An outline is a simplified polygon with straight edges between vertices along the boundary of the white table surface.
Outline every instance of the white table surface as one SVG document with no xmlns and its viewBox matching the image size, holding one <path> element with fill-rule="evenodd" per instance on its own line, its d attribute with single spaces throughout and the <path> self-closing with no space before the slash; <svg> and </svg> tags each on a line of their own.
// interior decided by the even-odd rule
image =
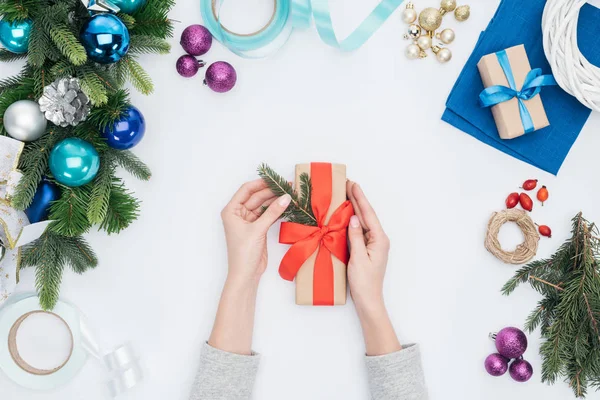
<svg viewBox="0 0 600 400">
<path fill-rule="evenodd" d="M 193 380 L 202 342 L 208 338 L 226 269 L 225 246 L 219 212 L 242 182 L 256 178 L 255 169 L 263 161 L 291 179 L 295 163 L 314 161 L 347 163 L 349 178 L 361 183 L 393 242 L 385 289 L 387 304 L 402 343 L 420 342 L 431 400 L 572 399 L 566 383 L 551 387 L 540 383 L 539 332 L 529 336 L 530 346 L 525 355 L 536 371 L 531 381 L 521 385 L 508 377 L 492 378 L 483 369 L 483 359 L 495 349 L 487 334 L 507 326 L 521 326 L 539 297 L 526 286 L 507 299 L 498 291 L 516 268 L 501 264 L 484 250 L 483 238 L 490 213 L 503 208 L 505 197 L 528 178 L 537 178 L 550 189 L 550 201 L 534 210 L 533 219 L 553 227 L 553 239 L 541 239 L 538 257 L 549 256 L 569 235 L 570 219 L 580 210 L 591 220 L 600 222 L 600 182 L 597 178 L 600 115 L 592 115 L 556 178 L 483 144 L 440 120 L 448 94 L 499 0 L 481 0 L 472 4 L 472 19 L 460 25 L 449 16 L 443 24 L 456 29 L 452 63 L 441 65 L 433 58 L 411 62 L 404 57 L 403 23 L 398 12 L 361 50 L 345 55 L 323 45 L 314 29 L 295 33 L 282 51 L 264 60 L 242 60 L 215 42 L 206 61 L 228 60 L 238 69 L 238 85 L 230 94 L 218 95 L 202 86 L 202 72 L 194 79 L 179 78 L 174 68 L 175 60 L 184 53 L 177 42 L 184 27 L 201 21 L 197 0 L 180 0 L 170 16 L 183 22 L 176 26 L 171 55 L 143 57 L 142 61 L 157 86 L 153 96 L 132 95 L 133 103 L 143 111 L 147 122 L 146 138 L 134 151 L 153 168 L 153 179 L 146 183 L 127 178 L 128 185 L 143 201 L 141 219 L 117 237 L 92 232 L 88 237 L 100 257 L 100 267 L 81 276 L 69 272 L 64 275 L 62 294 L 83 309 L 107 348 L 131 339 L 143 355 L 146 381 L 122 398 L 134 400 L 186 400 Z M 269 234 L 269 266 L 259 291 L 254 346 L 263 356 L 253 398 L 263 400 L 363 400 L 368 398 L 361 332 L 352 304 L 328 309 L 294 306 L 294 285 L 279 278 L 277 268 L 287 246 L 277 244 L 277 226 Z M 0 373 L 1 398 L 13 400 L 102 400 L 102 369 L 92 360 L 71 384 L 54 392 L 35 393 L 19 388 Z M 341 35 L 348 33 L 377 2 L 330 0 L 335 24 Z M 254 21 L 244 27 L 251 29 L 268 17 L 269 0 L 230 1 L 240 9 L 234 22 Z M 505 227 L 501 237 L 508 248 L 521 240 L 517 228 Z M 23 271 L 20 291 L 33 289 L 34 270 Z M 1 65 L 2 76 L 18 71 L 20 65 Z M 418 0 L 417 9 L 438 4 L 436 0 Z"/>
</svg>

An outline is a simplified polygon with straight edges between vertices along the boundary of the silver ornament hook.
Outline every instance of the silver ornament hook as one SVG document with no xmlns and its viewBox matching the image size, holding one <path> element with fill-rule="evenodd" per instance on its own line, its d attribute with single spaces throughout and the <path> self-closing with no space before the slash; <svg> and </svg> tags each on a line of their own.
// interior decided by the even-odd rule
<svg viewBox="0 0 600 400">
<path fill-rule="evenodd" d="M 490 340 L 495 341 L 497 336 L 497 332 L 490 332 L 488 336 Z"/>
</svg>

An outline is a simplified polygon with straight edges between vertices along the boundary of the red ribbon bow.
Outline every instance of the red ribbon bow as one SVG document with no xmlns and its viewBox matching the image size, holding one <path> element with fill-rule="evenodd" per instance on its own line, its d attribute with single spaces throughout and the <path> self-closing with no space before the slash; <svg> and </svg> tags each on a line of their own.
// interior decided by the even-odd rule
<svg viewBox="0 0 600 400">
<path fill-rule="evenodd" d="M 315 261 L 313 283 L 313 305 L 334 305 L 334 272 L 331 254 L 347 265 L 348 261 L 347 228 L 351 217 L 354 213 L 351 203 L 346 201 L 336 209 L 329 220 L 328 224 L 324 224 L 331 203 L 332 191 L 332 165 L 328 163 L 311 163 L 311 173 L 312 191 L 311 200 L 313 212 L 317 220 L 318 226 L 310 226 L 287 222 L 281 224 L 279 243 L 292 245 L 281 261 L 279 271 L 282 278 L 291 281 L 295 278 L 299 270 L 304 263 L 318 248 L 319 250 Z"/>
</svg>

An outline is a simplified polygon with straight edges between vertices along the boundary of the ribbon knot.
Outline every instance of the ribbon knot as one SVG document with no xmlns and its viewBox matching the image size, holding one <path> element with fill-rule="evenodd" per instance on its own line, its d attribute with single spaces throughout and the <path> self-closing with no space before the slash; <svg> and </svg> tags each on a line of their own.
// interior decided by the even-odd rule
<svg viewBox="0 0 600 400">
<path fill-rule="evenodd" d="M 346 231 L 351 217 L 354 213 L 351 202 L 346 201 L 337 208 L 326 223 L 326 219 L 331 202 L 332 194 L 332 174 L 331 163 L 311 163 L 311 176 L 312 188 L 311 201 L 313 212 L 317 221 L 317 226 L 311 226 L 288 222 L 282 222 L 280 231 L 279 242 L 292 245 L 281 261 L 279 271 L 282 278 L 291 281 L 295 278 L 298 272 L 305 262 L 318 250 L 315 261 L 313 279 L 313 305 L 334 305 L 334 280 L 332 255 L 347 265 L 348 259 L 348 248 Z"/>
<path fill-rule="evenodd" d="M 483 90 L 479 96 L 479 102 L 481 107 L 489 107 L 517 98 L 519 105 L 519 111 L 525 134 L 535 131 L 534 122 L 524 102 L 531 99 L 539 94 L 543 86 L 552 86 L 558 84 L 552 75 L 542 75 L 542 70 L 538 68 L 531 70 L 526 77 L 521 90 L 518 90 L 508 56 L 505 50 L 496 53 L 499 63 L 506 77 L 510 87 L 499 85 L 489 87 Z"/>
</svg>

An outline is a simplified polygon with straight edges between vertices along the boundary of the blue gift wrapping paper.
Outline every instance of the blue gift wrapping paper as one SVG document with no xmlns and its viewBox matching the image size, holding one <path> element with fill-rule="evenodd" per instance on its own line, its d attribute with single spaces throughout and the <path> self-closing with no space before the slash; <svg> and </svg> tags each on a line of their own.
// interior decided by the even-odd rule
<svg viewBox="0 0 600 400">
<path fill-rule="evenodd" d="M 545 0 L 503 0 L 487 28 L 480 36 L 473 52 L 450 93 L 442 119 L 479 140 L 509 155 L 556 175 L 589 116 L 591 111 L 557 86 L 544 88 L 541 94 L 545 109 L 550 122 L 550 126 L 511 140 L 500 140 L 491 110 L 478 105 L 478 96 L 484 88 L 477 67 L 481 57 L 519 44 L 524 44 L 532 68 L 541 68 L 544 74 L 552 73 L 543 51 L 541 23 Z M 600 66 L 600 48 L 599 44 L 600 30 L 600 9 L 587 4 L 581 10 L 578 29 L 579 48 L 590 62 Z"/>
</svg>

